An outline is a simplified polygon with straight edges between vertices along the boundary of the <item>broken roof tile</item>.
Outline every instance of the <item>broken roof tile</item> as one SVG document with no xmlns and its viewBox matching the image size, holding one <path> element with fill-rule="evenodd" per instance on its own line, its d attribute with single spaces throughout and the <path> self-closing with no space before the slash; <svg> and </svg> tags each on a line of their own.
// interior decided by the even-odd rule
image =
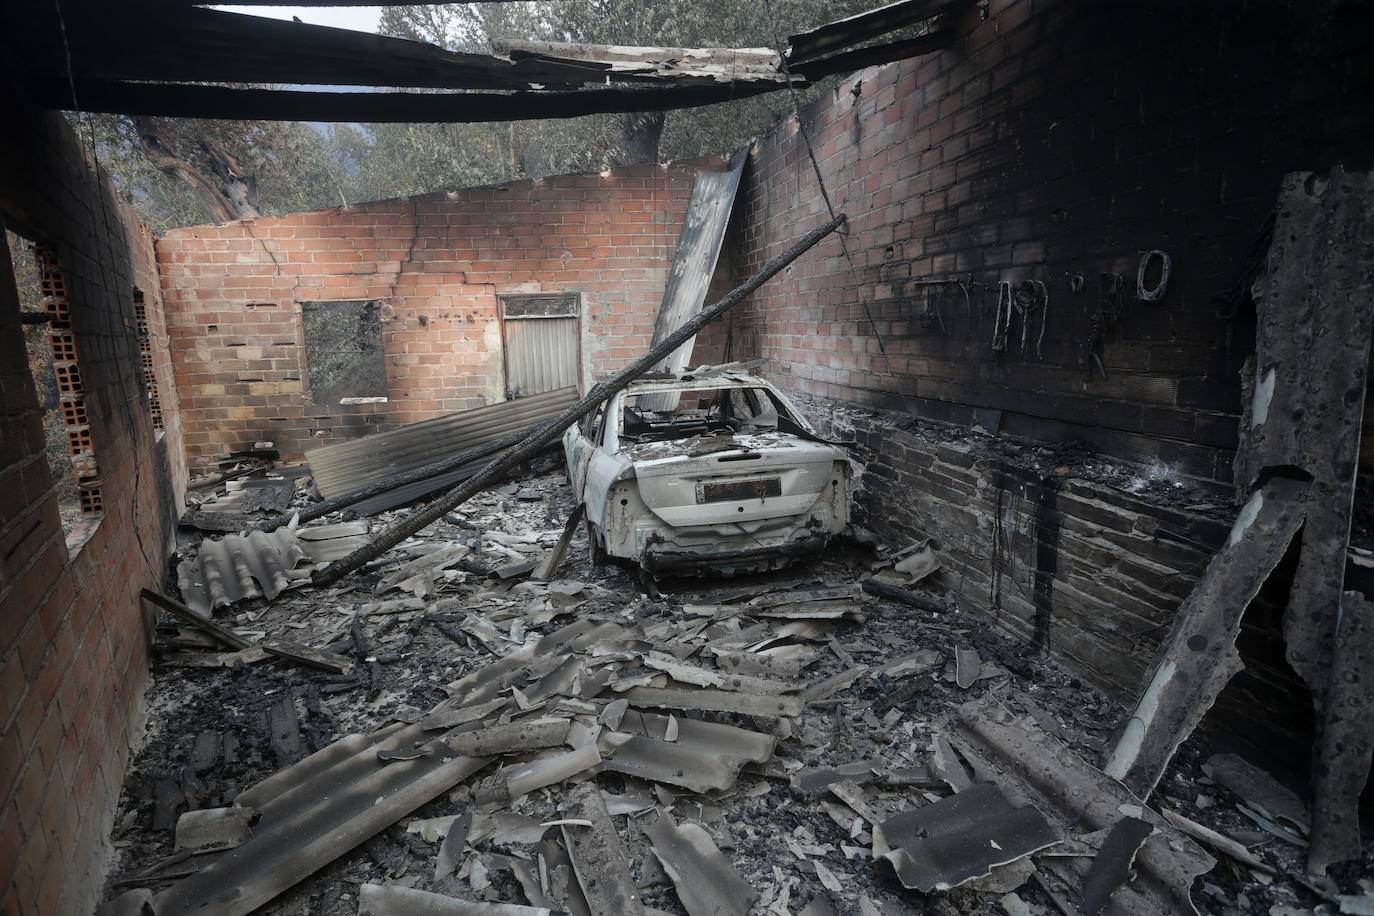
<svg viewBox="0 0 1374 916">
<path fill-rule="evenodd" d="M 910 809 L 889 818 L 874 828 L 874 858 L 889 860 L 903 886 L 928 893 L 948 889 L 991 873 L 993 867 L 1009 863 L 1055 844 L 1060 838 L 1042 814 L 1032 806 L 1015 807 L 995 784 L 983 783 L 931 805 Z"/>
</svg>

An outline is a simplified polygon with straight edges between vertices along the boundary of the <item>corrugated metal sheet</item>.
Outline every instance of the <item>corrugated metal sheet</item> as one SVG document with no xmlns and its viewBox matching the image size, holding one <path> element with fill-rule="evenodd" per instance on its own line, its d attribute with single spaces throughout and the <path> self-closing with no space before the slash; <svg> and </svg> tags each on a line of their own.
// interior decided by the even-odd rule
<svg viewBox="0 0 1374 916">
<path fill-rule="evenodd" d="M 553 418 L 577 401 L 577 388 L 571 387 L 451 414 L 376 434 L 308 450 L 306 454 L 317 488 L 326 498 L 352 491 L 400 474 L 413 471 L 453 454 Z"/>
<path fill-rule="evenodd" d="M 428 478 L 423 481 L 396 488 L 352 505 L 348 511 L 364 516 L 370 516 L 449 489 L 473 475 L 493 458 L 489 457 L 464 464 L 455 470 Z"/>
<path fill-rule="evenodd" d="M 512 398 L 519 398 L 577 385 L 579 364 L 579 330 L 577 317 L 541 317 L 507 318 L 504 323 L 508 396 Z"/>
<path fill-rule="evenodd" d="M 209 614 L 213 608 L 229 605 L 246 598 L 263 596 L 271 600 L 291 583 L 290 572 L 305 555 L 293 527 L 285 526 L 273 532 L 252 531 L 246 537 L 235 534 L 218 540 L 203 539 L 195 560 L 184 560 L 178 566 L 178 579 L 184 602 L 194 610 Z"/>
<path fill-rule="evenodd" d="M 463 728 L 431 737 L 418 725 L 390 726 L 370 735 L 349 735 L 238 795 L 234 804 L 261 814 L 250 839 L 157 895 L 153 905 L 158 914 L 214 914 L 218 916 L 246 916 L 306 877 L 481 769 L 489 759 L 454 756 L 443 742 Z M 380 760 L 379 751 L 408 751 L 418 745 L 423 752 L 416 760 Z"/>
<path fill-rule="evenodd" d="M 736 153 L 726 171 L 701 173 L 696 180 L 653 333 L 652 344 L 658 344 L 701 311 L 718 259 L 748 153 L 747 148 Z M 694 347 L 694 337 L 682 345 L 656 368 L 664 371 L 681 372 L 689 367 Z M 677 404 L 677 394 L 664 394 L 641 401 L 641 406 L 651 409 L 671 409 Z"/>
</svg>

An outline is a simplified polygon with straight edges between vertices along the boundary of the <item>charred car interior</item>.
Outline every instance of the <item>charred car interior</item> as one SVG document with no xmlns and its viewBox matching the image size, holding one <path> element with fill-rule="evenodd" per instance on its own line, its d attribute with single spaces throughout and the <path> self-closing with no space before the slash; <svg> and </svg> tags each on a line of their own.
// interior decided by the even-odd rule
<svg viewBox="0 0 1374 916">
<path fill-rule="evenodd" d="M 6 91 L 0 98 L 0 583 L 0 915 L 55 916 L 1367 916 L 1374 913 L 1374 9 L 1369 0 L 495 0 L 434 4 L 378 0 L 48 0 L 0 3 Z"/>
</svg>

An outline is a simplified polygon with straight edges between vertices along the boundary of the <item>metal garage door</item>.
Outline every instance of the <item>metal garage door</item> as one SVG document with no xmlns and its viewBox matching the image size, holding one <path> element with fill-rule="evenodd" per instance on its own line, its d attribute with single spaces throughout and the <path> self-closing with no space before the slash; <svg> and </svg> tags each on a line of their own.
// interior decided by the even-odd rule
<svg viewBox="0 0 1374 916">
<path fill-rule="evenodd" d="M 579 371 L 579 297 L 575 294 L 501 297 L 501 304 L 506 374 L 506 396 L 512 399 L 578 385 Z"/>
</svg>

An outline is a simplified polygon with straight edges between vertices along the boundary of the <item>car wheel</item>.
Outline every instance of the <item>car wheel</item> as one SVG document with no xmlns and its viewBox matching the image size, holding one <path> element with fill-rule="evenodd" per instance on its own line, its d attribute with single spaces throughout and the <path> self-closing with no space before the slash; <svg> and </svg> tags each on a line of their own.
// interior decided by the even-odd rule
<svg viewBox="0 0 1374 916">
<path fill-rule="evenodd" d="M 597 567 L 605 565 L 609 557 L 600 541 L 598 529 L 590 520 L 585 520 L 585 525 L 589 548 L 589 556 L 592 566 Z"/>
</svg>

